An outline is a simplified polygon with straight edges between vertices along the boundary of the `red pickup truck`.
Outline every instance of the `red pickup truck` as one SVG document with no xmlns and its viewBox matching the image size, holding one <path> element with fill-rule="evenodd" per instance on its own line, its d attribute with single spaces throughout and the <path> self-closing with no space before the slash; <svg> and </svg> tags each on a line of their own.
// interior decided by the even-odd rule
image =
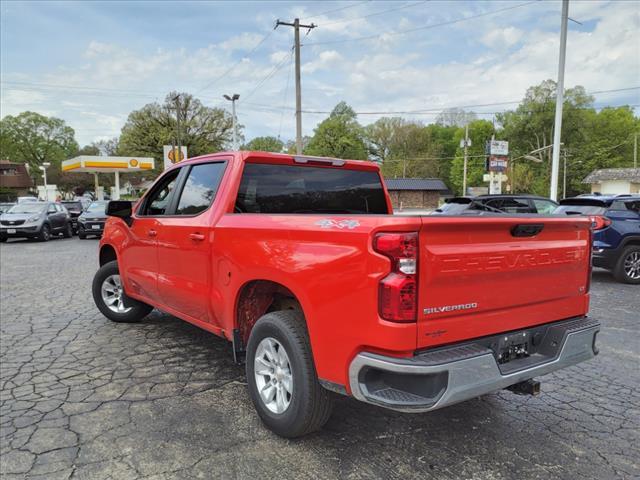
<svg viewBox="0 0 640 480">
<path fill-rule="evenodd" d="M 423 413 L 504 388 L 535 394 L 534 377 L 584 361 L 597 354 L 596 337 L 601 325 L 588 316 L 590 278 L 591 224 L 588 218 L 521 215 L 452 216 L 395 216 L 377 165 L 368 162 L 256 152 L 232 152 L 204 156 L 182 162 L 165 171 L 138 203 L 112 201 L 99 251 L 100 268 L 93 281 L 93 297 L 102 314 L 116 322 L 139 321 L 155 307 L 231 341 L 236 360 L 245 362 L 249 394 L 262 421 L 278 435 L 296 437 L 318 429 L 330 418 L 332 391 L 351 396 L 359 400 L 400 411 Z"/>
</svg>

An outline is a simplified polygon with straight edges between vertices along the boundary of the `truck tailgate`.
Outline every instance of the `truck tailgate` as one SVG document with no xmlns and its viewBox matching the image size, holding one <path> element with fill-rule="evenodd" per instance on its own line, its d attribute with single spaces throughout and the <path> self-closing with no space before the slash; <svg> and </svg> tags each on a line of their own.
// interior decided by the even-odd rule
<svg viewBox="0 0 640 480">
<path fill-rule="evenodd" d="M 419 241 L 420 248 L 417 347 L 424 348 L 519 329 L 585 314 L 588 309 L 588 286 L 590 270 L 590 223 L 588 219 L 543 217 L 423 217 Z"/>
</svg>

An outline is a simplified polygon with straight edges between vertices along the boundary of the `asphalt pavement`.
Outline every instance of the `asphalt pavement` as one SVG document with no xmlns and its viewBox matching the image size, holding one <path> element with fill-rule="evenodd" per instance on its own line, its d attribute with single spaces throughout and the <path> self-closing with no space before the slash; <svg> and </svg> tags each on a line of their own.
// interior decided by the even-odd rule
<svg viewBox="0 0 640 480">
<path fill-rule="evenodd" d="M 283 440 L 262 427 L 246 392 L 243 368 L 233 363 L 228 342 L 157 310 L 140 324 L 112 324 L 97 311 L 90 296 L 91 281 L 97 266 L 97 240 L 55 239 L 47 243 L 15 241 L 0 245 L 0 473 L 3 479 L 234 479 L 255 478 L 306 479 L 342 478 L 351 479 L 585 479 L 640 478 L 640 287 L 616 283 L 606 271 L 593 272 L 591 315 L 603 321 L 598 358 L 542 378 L 542 393 L 537 397 L 518 396 L 505 390 L 428 414 L 399 414 L 339 396 L 331 419 L 321 432 L 296 440 Z"/>
</svg>

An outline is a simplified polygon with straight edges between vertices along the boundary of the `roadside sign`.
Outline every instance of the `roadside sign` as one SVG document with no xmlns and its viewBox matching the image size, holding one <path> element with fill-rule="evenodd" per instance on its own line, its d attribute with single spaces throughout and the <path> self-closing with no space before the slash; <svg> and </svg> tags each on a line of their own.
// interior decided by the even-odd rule
<svg viewBox="0 0 640 480">
<path fill-rule="evenodd" d="M 504 156 L 508 155 L 508 141 L 491 140 L 490 145 L 490 155 L 496 155 L 500 156 L 500 155 Z"/>
<path fill-rule="evenodd" d="M 500 156 L 491 156 L 489 159 L 489 166 L 488 170 L 491 172 L 505 172 L 508 167 L 508 157 Z"/>
<path fill-rule="evenodd" d="M 179 152 L 178 147 L 173 147 L 170 145 L 164 145 L 163 148 L 163 161 L 165 170 L 170 167 L 174 164 L 187 158 L 187 147 L 182 145 Z"/>
</svg>

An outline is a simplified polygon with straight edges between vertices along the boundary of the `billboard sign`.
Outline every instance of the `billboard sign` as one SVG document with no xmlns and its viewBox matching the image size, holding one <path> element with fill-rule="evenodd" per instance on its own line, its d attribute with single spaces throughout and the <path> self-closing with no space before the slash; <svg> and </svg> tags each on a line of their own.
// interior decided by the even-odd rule
<svg viewBox="0 0 640 480">
<path fill-rule="evenodd" d="M 500 156 L 491 156 L 489 159 L 489 163 L 488 168 L 489 172 L 503 172 L 507 171 L 508 163 L 508 158 Z"/>
<path fill-rule="evenodd" d="M 496 155 L 500 156 L 500 155 L 504 156 L 508 155 L 508 141 L 491 140 L 490 145 L 490 155 Z"/>
<path fill-rule="evenodd" d="M 185 146 L 180 147 L 180 152 L 178 147 L 173 147 L 170 145 L 164 145 L 163 148 L 163 161 L 165 170 L 172 165 L 181 161 L 187 159 L 187 147 Z"/>
</svg>

